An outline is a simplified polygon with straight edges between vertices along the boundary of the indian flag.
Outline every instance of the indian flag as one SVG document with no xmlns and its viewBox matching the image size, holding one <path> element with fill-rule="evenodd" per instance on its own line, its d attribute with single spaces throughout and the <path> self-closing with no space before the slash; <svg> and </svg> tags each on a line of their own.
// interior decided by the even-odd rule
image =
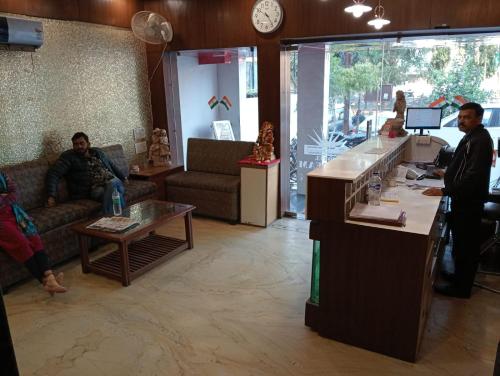
<svg viewBox="0 0 500 376">
<path fill-rule="evenodd" d="M 215 108 L 219 102 L 217 100 L 216 96 L 214 96 L 208 101 L 208 105 L 209 105 L 211 109 Z"/>
<path fill-rule="evenodd" d="M 228 97 L 227 96 L 223 96 L 223 97 L 220 102 L 221 104 L 225 106 L 226 110 L 229 110 L 230 107 L 232 107 L 232 103 Z"/>
<path fill-rule="evenodd" d="M 457 108 L 459 108 L 466 103 L 470 102 L 467 100 L 462 96 L 458 95 L 459 96 L 455 96 L 451 105 Z"/>
<path fill-rule="evenodd" d="M 430 103 L 428 107 L 433 108 L 439 107 L 444 108 L 448 106 L 449 106 L 449 104 L 444 96 L 441 96 L 441 97 L 431 103 Z"/>
</svg>

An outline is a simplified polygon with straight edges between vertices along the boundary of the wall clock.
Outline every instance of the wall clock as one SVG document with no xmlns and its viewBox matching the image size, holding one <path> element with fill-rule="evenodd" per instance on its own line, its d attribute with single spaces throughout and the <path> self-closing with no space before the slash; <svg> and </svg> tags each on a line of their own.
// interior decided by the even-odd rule
<svg viewBox="0 0 500 376">
<path fill-rule="evenodd" d="M 276 31 L 280 26 L 282 22 L 283 18 L 283 9 L 281 5 L 278 0 L 257 0 L 253 7 L 251 15 L 252 19 L 252 24 L 256 30 L 262 33 L 270 33 Z"/>
</svg>

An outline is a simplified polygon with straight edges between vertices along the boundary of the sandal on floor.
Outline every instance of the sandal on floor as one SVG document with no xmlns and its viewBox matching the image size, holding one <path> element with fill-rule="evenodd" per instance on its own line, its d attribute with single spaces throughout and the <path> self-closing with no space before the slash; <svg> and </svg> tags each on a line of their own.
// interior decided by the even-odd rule
<svg viewBox="0 0 500 376">
<path fill-rule="evenodd" d="M 61 280 L 62 281 L 61 277 L 63 277 L 62 273 L 59 273 L 57 277 L 55 277 L 53 273 L 51 272 L 45 276 L 43 280 L 43 288 L 52 296 L 56 293 L 65 293 L 67 290 L 64 286 L 60 285 L 59 281 L 57 279 L 58 276 L 60 281 Z"/>
</svg>

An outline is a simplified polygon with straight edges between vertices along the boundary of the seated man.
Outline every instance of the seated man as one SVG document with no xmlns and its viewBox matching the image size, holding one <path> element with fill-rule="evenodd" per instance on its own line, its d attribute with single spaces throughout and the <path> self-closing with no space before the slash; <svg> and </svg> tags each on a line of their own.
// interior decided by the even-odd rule
<svg viewBox="0 0 500 376">
<path fill-rule="evenodd" d="M 82 132 L 76 132 L 72 138 L 73 149 L 63 152 L 55 164 L 49 170 L 47 175 L 48 205 L 50 207 L 55 205 L 56 201 L 58 182 L 61 177 L 66 177 L 70 196 L 73 199 L 91 199 L 102 202 L 102 212 L 106 215 L 113 214 L 112 194 L 115 188 L 116 188 L 120 195 L 122 207 L 125 206 L 123 182 L 127 179 L 123 174 L 112 162 L 103 151 L 97 148 L 91 148 L 88 136 Z"/>
</svg>

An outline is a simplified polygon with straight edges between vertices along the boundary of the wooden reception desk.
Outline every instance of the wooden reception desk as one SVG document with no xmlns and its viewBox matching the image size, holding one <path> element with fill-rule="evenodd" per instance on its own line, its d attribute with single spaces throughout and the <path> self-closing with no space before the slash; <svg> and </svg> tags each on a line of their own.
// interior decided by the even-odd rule
<svg viewBox="0 0 500 376">
<path fill-rule="evenodd" d="M 347 220 L 347 215 L 356 202 L 365 202 L 366 187 L 372 171 L 389 171 L 403 161 L 409 159 L 410 137 L 392 139 L 378 137 L 369 140 L 308 174 L 307 217 L 311 221 L 309 238 L 320 241 L 320 265 L 319 304 L 306 303 L 305 323 L 323 336 L 407 361 L 415 362 L 432 296 L 432 286 L 435 274 L 436 256 L 442 248 L 443 220 L 440 209 L 442 202 L 441 198 L 423 196 L 421 191 L 402 186 L 396 188 L 400 200 L 399 204 L 407 213 L 406 227 L 398 227 Z"/>
</svg>

